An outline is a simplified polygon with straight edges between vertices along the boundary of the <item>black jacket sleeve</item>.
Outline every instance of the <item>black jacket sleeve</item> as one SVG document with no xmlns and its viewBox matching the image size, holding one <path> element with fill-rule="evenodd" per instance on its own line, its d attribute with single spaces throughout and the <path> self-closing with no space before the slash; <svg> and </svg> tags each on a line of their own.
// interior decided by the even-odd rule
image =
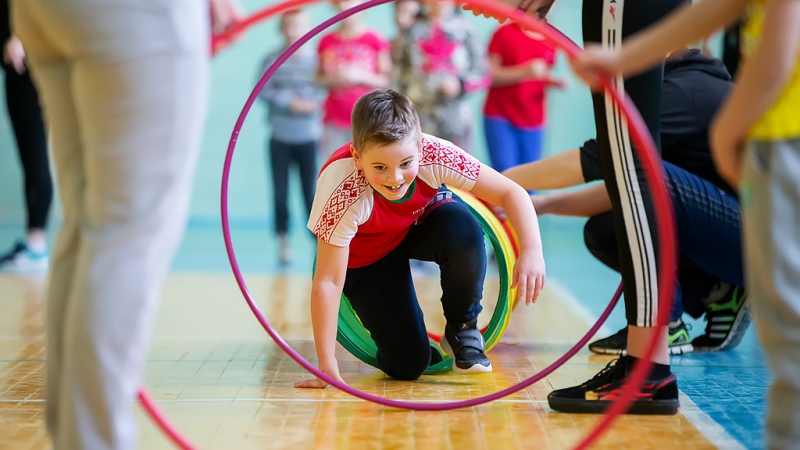
<svg viewBox="0 0 800 450">
<path fill-rule="evenodd" d="M 586 183 L 603 179 L 598 160 L 598 148 L 596 139 L 589 139 L 580 149 L 580 160 L 584 179 Z"/>
</svg>

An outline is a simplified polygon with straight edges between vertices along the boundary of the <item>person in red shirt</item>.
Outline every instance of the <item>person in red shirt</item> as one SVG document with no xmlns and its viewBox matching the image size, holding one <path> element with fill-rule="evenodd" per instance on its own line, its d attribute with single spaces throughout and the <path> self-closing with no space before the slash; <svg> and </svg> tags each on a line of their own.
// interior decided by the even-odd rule
<svg viewBox="0 0 800 450">
<path fill-rule="evenodd" d="M 324 126 L 321 150 L 323 158 L 327 159 L 337 148 L 351 140 L 351 114 L 353 106 L 360 97 L 375 88 L 386 88 L 389 84 L 389 78 L 392 67 L 389 41 L 378 33 L 363 26 L 361 22 L 361 13 L 357 13 L 341 21 L 338 29 L 322 37 L 318 45 L 319 63 L 317 77 L 317 84 L 328 89 L 328 94 L 324 104 L 323 122 Z M 361 0 L 334 1 L 337 11 L 342 12 L 364 2 Z"/>
<path fill-rule="evenodd" d="M 509 23 L 498 28 L 492 36 L 488 49 L 492 84 L 488 92 L 484 107 L 484 132 L 492 167 L 499 171 L 540 159 L 543 145 L 543 130 L 546 120 L 546 87 L 551 86 L 563 86 L 563 81 L 551 77 L 551 70 L 555 60 L 555 51 L 546 44 L 540 34 L 523 28 L 518 23 Z"/>
<path fill-rule="evenodd" d="M 459 373 L 486 373 L 492 370 L 477 323 L 486 269 L 483 230 L 466 205 L 444 185 L 467 190 L 486 201 L 504 207 L 512 224 L 519 231 L 520 255 L 513 270 L 513 284 L 518 290 L 517 300 L 530 304 L 536 300 L 545 280 L 545 268 L 536 213 L 525 190 L 453 144 L 421 132 L 419 117 L 411 100 L 392 90 L 376 90 L 360 98 L 353 110 L 353 141 L 334 152 L 320 173 L 308 227 L 318 238 L 316 270 L 312 285 L 311 304 L 312 324 L 320 370 L 341 381 L 335 354 L 339 301 L 343 292 L 377 345 L 377 366 L 393 379 L 417 380 L 429 365 L 441 362 L 442 355 L 428 339 L 422 313 L 415 294 L 409 259 L 437 262 L 441 270 L 442 306 L 447 323 L 441 348 L 454 359 L 454 370 Z M 296 387 L 323 388 L 327 384 L 317 378 L 296 383 Z"/>
</svg>

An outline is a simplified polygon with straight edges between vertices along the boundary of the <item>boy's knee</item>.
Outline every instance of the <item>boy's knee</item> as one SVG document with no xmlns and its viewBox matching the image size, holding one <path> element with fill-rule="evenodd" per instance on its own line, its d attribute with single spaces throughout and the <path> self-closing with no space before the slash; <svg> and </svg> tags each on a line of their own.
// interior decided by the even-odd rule
<svg viewBox="0 0 800 450">
<path fill-rule="evenodd" d="M 382 370 L 389 376 L 397 380 L 412 381 L 419 379 L 428 368 L 431 360 L 430 347 L 427 347 L 427 352 L 423 351 L 418 351 L 413 353 L 407 353 L 401 356 L 393 358 L 387 361 L 387 358 L 383 358 L 380 365 Z"/>
<path fill-rule="evenodd" d="M 414 381 L 419 379 L 423 374 L 428 367 L 427 361 L 423 366 L 417 365 L 411 366 L 411 365 L 403 367 L 390 371 L 386 371 L 387 375 L 395 379 L 403 381 Z"/>
</svg>

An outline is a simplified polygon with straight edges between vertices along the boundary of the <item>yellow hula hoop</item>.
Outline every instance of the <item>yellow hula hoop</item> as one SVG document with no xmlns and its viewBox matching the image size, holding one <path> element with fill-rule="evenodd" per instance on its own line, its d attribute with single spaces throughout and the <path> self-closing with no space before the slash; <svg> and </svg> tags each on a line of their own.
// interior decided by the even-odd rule
<svg viewBox="0 0 800 450">
<path fill-rule="evenodd" d="M 475 197 L 472 193 L 448 186 L 448 188 L 461 198 L 465 203 L 476 211 L 488 224 L 502 246 L 502 255 L 496 255 L 497 258 L 504 257 L 509 283 L 513 280 L 513 271 L 516 260 L 514 249 L 511 241 L 512 237 L 507 232 L 500 221 L 494 214 L 485 204 Z M 508 327 L 511 313 L 516 305 L 516 299 L 517 289 L 509 286 L 508 298 L 509 306 L 508 313 L 504 315 L 501 325 L 489 336 L 485 336 L 486 346 L 487 352 L 498 343 Z"/>
</svg>

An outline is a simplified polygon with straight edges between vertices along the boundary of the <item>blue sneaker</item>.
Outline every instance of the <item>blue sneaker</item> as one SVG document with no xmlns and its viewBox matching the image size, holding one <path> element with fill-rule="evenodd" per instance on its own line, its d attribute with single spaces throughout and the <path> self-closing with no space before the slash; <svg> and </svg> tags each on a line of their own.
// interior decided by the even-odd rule
<svg viewBox="0 0 800 450">
<path fill-rule="evenodd" d="M 49 266 L 49 257 L 47 252 L 37 253 L 33 252 L 24 242 L 18 242 L 15 246 L 13 250 L 0 256 L 0 273 L 16 273 L 38 271 L 46 271 Z"/>
</svg>

